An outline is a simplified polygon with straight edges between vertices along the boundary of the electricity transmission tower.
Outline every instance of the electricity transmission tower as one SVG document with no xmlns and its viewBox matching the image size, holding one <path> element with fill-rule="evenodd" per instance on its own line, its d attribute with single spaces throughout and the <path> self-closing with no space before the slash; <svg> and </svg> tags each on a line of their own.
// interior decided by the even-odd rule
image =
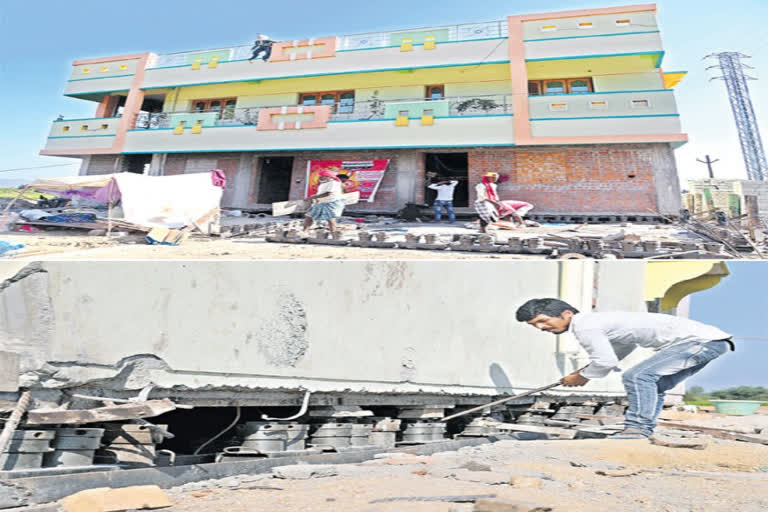
<svg viewBox="0 0 768 512">
<path fill-rule="evenodd" d="M 751 56 L 736 52 L 723 52 L 708 55 L 704 58 L 718 58 L 718 64 L 705 68 L 710 69 L 717 68 L 722 72 L 722 76 L 713 77 L 709 80 L 721 79 L 725 81 L 733 114 L 737 125 L 742 153 L 745 162 L 748 180 L 768 180 L 768 164 L 760 135 L 754 110 L 750 97 L 747 81 L 756 79 L 745 74 L 744 69 L 755 69 L 740 60 Z"/>
</svg>

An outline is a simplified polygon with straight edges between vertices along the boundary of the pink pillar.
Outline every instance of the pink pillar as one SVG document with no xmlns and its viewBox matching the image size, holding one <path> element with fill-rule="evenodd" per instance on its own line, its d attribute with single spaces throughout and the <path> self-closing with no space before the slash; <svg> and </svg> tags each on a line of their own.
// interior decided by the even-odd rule
<svg viewBox="0 0 768 512">
<path fill-rule="evenodd" d="M 527 69 L 525 59 L 525 48 L 523 40 L 523 16 L 509 16 L 508 21 L 508 39 L 510 62 L 511 83 L 513 108 L 514 138 L 516 144 L 524 144 L 531 141 L 531 131 L 529 105 Z"/>
<path fill-rule="evenodd" d="M 144 79 L 145 69 L 149 54 L 147 53 L 140 58 L 137 66 L 137 70 L 134 76 L 129 93 L 123 108 L 123 115 L 114 140 L 112 151 L 118 153 L 122 152 L 123 146 L 127 135 L 127 131 L 135 127 L 136 120 L 144 99 L 145 93 L 141 88 Z"/>
</svg>

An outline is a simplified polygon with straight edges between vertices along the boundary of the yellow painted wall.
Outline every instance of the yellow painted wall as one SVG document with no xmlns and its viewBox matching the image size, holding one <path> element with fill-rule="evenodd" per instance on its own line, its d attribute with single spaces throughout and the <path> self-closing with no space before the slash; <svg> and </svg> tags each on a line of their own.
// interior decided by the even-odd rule
<svg viewBox="0 0 768 512">
<path fill-rule="evenodd" d="M 294 105 L 298 103 L 298 97 L 297 93 L 286 93 L 282 94 L 276 94 L 256 96 L 241 96 L 237 98 L 236 108 L 244 108 L 272 106 Z"/>
<path fill-rule="evenodd" d="M 449 97 L 468 96 L 497 95 L 503 95 L 512 94 L 510 80 L 502 80 L 500 81 L 474 82 L 468 83 L 450 83 L 445 85 L 445 95 Z"/>
<path fill-rule="evenodd" d="M 653 54 L 640 55 L 594 58 L 536 61 L 526 63 L 529 79 L 568 78 L 574 78 L 597 75 L 606 75 L 618 73 L 631 73 L 646 72 L 656 69 L 657 55 Z"/>
<path fill-rule="evenodd" d="M 370 101 L 374 93 L 378 90 L 378 99 L 386 101 L 415 98 L 423 98 L 425 95 L 425 85 L 419 85 L 403 86 L 381 87 L 358 89 L 355 92 L 355 98 L 357 102 Z"/>
<path fill-rule="evenodd" d="M 394 71 L 310 77 L 192 86 L 181 88 L 178 100 L 182 102 L 197 99 L 229 97 L 262 96 L 317 91 L 354 89 L 379 89 L 383 95 L 386 88 L 417 86 L 422 87 L 426 84 L 509 80 L 509 64 L 490 64 L 479 66 L 467 66 L 425 69 L 418 69 L 407 72 Z"/>
</svg>

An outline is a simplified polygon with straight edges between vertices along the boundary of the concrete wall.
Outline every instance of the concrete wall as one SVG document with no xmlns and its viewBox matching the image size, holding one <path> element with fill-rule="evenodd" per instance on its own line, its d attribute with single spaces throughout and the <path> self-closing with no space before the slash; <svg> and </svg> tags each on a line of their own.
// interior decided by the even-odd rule
<svg viewBox="0 0 768 512">
<path fill-rule="evenodd" d="M 660 136 L 660 141 L 666 135 L 683 133 L 679 117 L 650 117 L 629 116 L 620 118 L 601 119 L 597 118 L 587 119 L 562 119 L 531 121 L 531 132 L 534 137 L 570 137 L 577 133 L 581 136 L 620 136 L 647 135 L 656 134 Z"/>
<path fill-rule="evenodd" d="M 111 118 L 75 119 L 70 120 L 54 121 L 49 132 L 49 137 L 80 137 L 86 135 L 115 135 L 120 123 L 120 118 Z"/>
<path fill-rule="evenodd" d="M 62 138 L 48 138 L 42 151 L 56 151 L 60 150 L 75 151 L 81 150 L 85 152 L 96 149 L 108 149 L 112 147 L 115 139 L 115 135 L 109 135 L 81 136 L 69 136 Z"/>
<path fill-rule="evenodd" d="M 665 91 L 601 94 L 597 93 L 580 95 L 576 94 L 566 95 L 553 95 L 533 96 L 528 99 L 531 119 L 550 118 L 617 116 L 672 115 L 678 114 L 675 98 L 672 90 Z M 632 104 L 633 101 L 646 101 L 648 106 L 644 107 Z M 582 131 L 571 128 L 569 133 L 584 135 Z M 565 105 L 565 110 L 558 110 L 554 105 Z M 645 133 L 666 133 L 651 129 Z"/>
<path fill-rule="evenodd" d="M 143 130 L 128 131 L 124 152 L 133 153 L 224 151 L 285 150 L 340 148 L 381 148 L 478 145 L 495 144 L 512 144 L 514 140 L 512 116 L 490 116 L 489 117 L 437 118 L 432 126 L 422 126 L 418 120 L 413 120 L 408 127 L 396 127 L 393 120 L 345 122 L 329 122 L 326 128 L 293 130 L 259 130 L 254 126 L 218 127 L 206 127 L 201 134 L 193 134 L 187 129 L 183 135 L 175 135 L 171 129 Z"/>
<path fill-rule="evenodd" d="M 595 92 L 622 91 L 656 90 L 665 88 L 661 74 L 656 71 L 647 71 L 649 72 L 616 74 L 593 76 L 592 78 Z"/>
<path fill-rule="evenodd" d="M 525 42 L 525 53 L 526 59 L 553 59 L 564 57 L 635 53 L 646 52 L 650 53 L 664 51 L 659 33 L 644 33 L 642 34 L 635 34 L 617 35 L 609 37 L 581 38 L 568 38 Z M 558 37 L 557 33 L 552 33 L 550 37 Z M 572 35 L 574 31 L 569 31 L 568 36 Z"/>
<path fill-rule="evenodd" d="M 597 35 L 619 35 L 631 32 L 658 30 L 655 12 L 651 11 L 614 14 L 597 14 L 571 17 L 558 19 L 554 18 L 543 20 L 527 21 L 523 22 L 523 36 L 524 40 L 546 39 L 560 37 L 586 36 Z M 629 19 L 631 23 L 627 26 L 616 26 L 616 20 L 622 20 Z M 544 31 L 541 27 L 555 25 L 557 30 L 551 31 Z M 579 28 L 580 23 L 591 23 L 593 27 L 585 29 Z"/>
<path fill-rule="evenodd" d="M 150 381 L 163 389 L 196 390 L 227 387 L 308 389 L 329 391 L 478 393 L 489 394 L 533 388 L 554 381 L 573 368 L 573 361 L 557 361 L 557 338 L 514 320 L 515 307 L 531 297 L 556 296 L 561 292 L 585 312 L 596 293 L 601 310 L 619 309 L 642 310 L 644 262 L 613 262 L 626 279 L 596 279 L 592 262 L 518 261 L 514 266 L 505 263 L 433 262 L 287 262 L 269 261 L 256 265 L 245 262 L 122 262 L 44 262 L 35 267 L 21 267 L 15 263 L 0 263 L 2 282 L 0 289 L 0 351 L 22 352 L 22 385 L 34 388 L 92 384 L 120 389 L 138 389 Z M 622 391 L 618 374 L 592 383 L 580 392 L 615 394 Z M 457 283 L 471 282 L 479 300 L 469 300 Z M 145 364 L 121 373 L 128 362 Z"/>
</svg>

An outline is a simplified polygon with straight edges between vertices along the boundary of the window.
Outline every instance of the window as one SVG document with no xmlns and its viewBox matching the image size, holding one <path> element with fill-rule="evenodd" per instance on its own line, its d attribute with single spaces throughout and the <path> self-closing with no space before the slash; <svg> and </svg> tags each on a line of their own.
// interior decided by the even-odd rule
<svg viewBox="0 0 768 512">
<path fill-rule="evenodd" d="M 350 113 L 354 111 L 354 104 L 355 100 L 354 91 L 325 91 L 327 92 L 305 93 L 299 94 L 299 104 L 304 106 L 327 105 L 331 106 L 334 113 Z"/>
<path fill-rule="evenodd" d="M 210 112 L 218 113 L 220 119 L 230 119 L 234 118 L 236 103 L 236 98 L 224 98 L 222 99 L 196 100 L 192 102 L 193 106 L 192 110 L 197 113 Z"/>
<path fill-rule="evenodd" d="M 615 21 L 616 26 L 630 26 L 631 24 L 631 20 L 629 19 L 620 19 Z"/>
<path fill-rule="evenodd" d="M 68 126 L 64 126 L 62 129 L 63 132 L 68 132 L 70 129 L 70 127 Z"/>
<path fill-rule="evenodd" d="M 544 94 L 561 94 L 566 92 L 566 81 L 544 81 Z"/>
<path fill-rule="evenodd" d="M 551 24 L 549 25 L 544 25 L 540 27 L 540 30 L 543 32 L 552 32 L 557 30 L 557 25 Z"/>
<path fill-rule="evenodd" d="M 632 109 L 646 109 L 650 108 L 650 101 L 647 99 L 634 99 L 629 102 Z"/>
<path fill-rule="evenodd" d="M 81 131 L 87 131 L 88 129 L 88 125 L 81 125 Z"/>
<path fill-rule="evenodd" d="M 603 100 L 597 100 L 595 101 L 590 101 L 589 106 L 590 110 L 604 110 L 608 108 L 608 106 L 607 101 Z"/>
<path fill-rule="evenodd" d="M 551 103 L 549 106 L 549 110 L 553 112 L 564 112 L 568 110 L 567 105 L 567 103 Z"/>
<path fill-rule="evenodd" d="M 101 130 L 105 130 L 108 129 L 108 125 L 106 124 L 101 124 L 100 127 Z"/>
<path fill-rule="evenodd" d="M 105 72 L 109 70 L 109 67 L 107 66 L 103 66 L 100 70 L 101 72 Z"/>
<path fill-rule="evenodd" d="M 340 95 L 339 98 L 338 113 L 352 113 L 354 110 L 354 92 L 345 92 Z"/>
<path fill-rule="evenodd" d="M 430 101 L 435 100 L 440 100 L 444 98 L 444 85 L 431 85 L 427 86 L 426 85 L 425 98 Z"/>
<path fill-rule="evenodd" d="M 119 66 L 120 71 L 121 70 L 125 70 L 127 69 L 127 65 L 125 64 L 123 64 Z"/>
<path fill-rule="evenodd" d="M 581 29 L 592 29 L 593 27 L 593 23 L 591 22 L 582 22 L 578 23 L 578 28 Z"/>
<path fill-rule="evenodd" d="M 82 73 L 86 74 L 90 72 L 90 68 L 83 68 L 82 71 Z"/>
<path fill-rule="evenodd" d="M 569 79 L 568 82 L 568 89 L 571 94 L 588 93 L 591 91 L 590 85 L 588 80 L 584 79 Z"/>
<path fill-rule="evenodd" d="M 528 91 L 531 96 L 554 94 L 582 94 L 592 92 L 593 88 L 591 78 L 574 78 L 572 79 L 562 79 L 536 80 L 528 82 Z"/>
</svg>

